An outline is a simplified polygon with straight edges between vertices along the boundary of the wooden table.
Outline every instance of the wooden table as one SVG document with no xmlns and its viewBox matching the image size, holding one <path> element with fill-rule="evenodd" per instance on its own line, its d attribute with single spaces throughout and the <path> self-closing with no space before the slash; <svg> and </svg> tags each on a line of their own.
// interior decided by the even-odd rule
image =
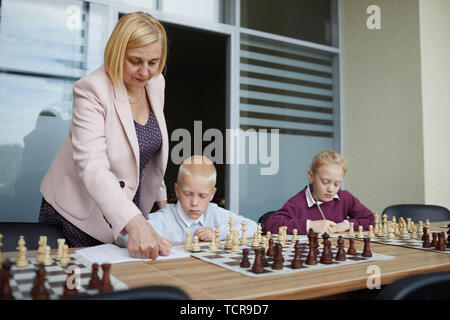
<svg viewBox="0 0 450 320">
<path fill-rule="evenodd" d="M 182 288 L 193 300 L 209 300 L 278 299 L 286 300 L 291 299 L 311 299 L 322 298 L 363 289 L 367 289 L 367 279 L 373 274 L 367 272 L 367 267 L 373 264 L 379 266 L 381 273 L 381 285 L 385 285 L 405 276 L 422 273 L 442 271 L 450 271 L 450 254 L 434 252 L 375 243 L 371 243 L 371 251 L 396 257 L 390 260 L 361 263 L 333 268 L 260 278 L 251 278 L 192 257 L 187 258 L 144 262 L 134 262 L 114 264 L 111 269 L 111 274 L 127 284 L 130 288 L 151 285 L 169 285 Z M 447 225 L 450 221 L 432 223 L 432 230 L 448 231 L 438 226 Z M 355 241 L 355 246 L 358 251 L 363 249 L 363 241 Z M 3 257 L 15 257 L 15 252 L 4 253 Z M 336 239 L 329 238 L 336 245 Z M 33 250 L 28 253 L 33 254 Z"/>
<path fill-rule="evenodd" d="M 191 257 L 181 259 L 117 264 L 113 265 L 111 273 L 131 287 L 136 287 L 146 285 L 170 285 L 180 287 L 193 299 L 217 299 L 221 300 L 234 299 L 307 299 L 318 298 L 367 288 L 367 281 L 372 272 L 367 273 L 367 267 L 372 263 L 363 263 L 322 270 L 316 270 L 291 274 L 261 278 L 252 278 Z M 395 258 L 387 261 L 376 261 L 372 264 L 379 265 L 381 272 L 381 285 L 385 285 L 405 276 L 422 273 L 442 271 L 450 271 L 450 254 L 434 252 L 375 243 L 371 243 L 372 252 L 395 256 Z M 449 221 L 445 222 L 432 223 L 431 230 L 448 230 L 438 227 L 441 225 L 448 225 Z M 363 241 L 355 241 L 356 250 L 363 250 Z"/>
</svg>

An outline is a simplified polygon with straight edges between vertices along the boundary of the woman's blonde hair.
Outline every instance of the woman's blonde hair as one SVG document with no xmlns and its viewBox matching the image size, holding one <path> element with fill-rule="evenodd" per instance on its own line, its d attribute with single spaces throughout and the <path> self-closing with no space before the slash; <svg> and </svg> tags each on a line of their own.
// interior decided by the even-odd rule
<svg viewBox="0 0 450 320">
<path fill-rule="evenodd" d="M 310 170 L 315 174 L 318 169 L 318 168 L 324 165 L 341 165 L 343 170 L 344 174 L 345 175 L 347 171 L 347 164 L 345 160 L 342 155 L 333 151 L 329 150 L 324 150 L 315 155 L 315 156 L 312 161 Z"/>
<path fill-rule="evenodd" d="M 160 74 L 164 68 L 167 56 L 167 38 L 165 30 L 159 21 L 149 14 L 142 12 L 136 12 L 127 14 L 120 18 L 113 31 L 106 45 L 104 53 L 104 64 L 105 70 L 115 85 L 125 92 L 125 85 L 123 79 L 123 67 L 126 48 L 135 48 L 147 45 L 161 39 L 162 48 L 161 57 L 157 74 Z"/>
</svg>

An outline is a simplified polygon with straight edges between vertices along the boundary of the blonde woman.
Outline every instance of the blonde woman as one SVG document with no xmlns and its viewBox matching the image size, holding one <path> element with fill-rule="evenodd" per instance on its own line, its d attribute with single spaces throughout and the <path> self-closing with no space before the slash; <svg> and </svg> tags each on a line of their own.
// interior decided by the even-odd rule
<svg viewBox="0 0 450 320">
<path fill-rule="evenodd" d="M 75 83 L 73 90 L 73 113 L 68 136 L 51 165 L 41 184 L 43 198 L 39 216 L 39 223 L 58 225 L 63 231 L 70 247 L 83 247 L 113 242 L 118 235 L 129 234 L 128 250 L 132 257 L 155 259 L 159 254 L 168 255 L 171 247 L 170 242 L 158 236 L 145 219 L 155 201 L 161 209 L 167 202 L 166 188 L 163 180 L 168 158 L 168 136 L 163 110 L 165 81 L 161 73 L 165 65 L 167 52 L 167 39 L 163 26 L 151 15 L 141 12 L 124 15 L 117 23 L 107 43 L 104 54 L 104 65 Z"/>
</svg>

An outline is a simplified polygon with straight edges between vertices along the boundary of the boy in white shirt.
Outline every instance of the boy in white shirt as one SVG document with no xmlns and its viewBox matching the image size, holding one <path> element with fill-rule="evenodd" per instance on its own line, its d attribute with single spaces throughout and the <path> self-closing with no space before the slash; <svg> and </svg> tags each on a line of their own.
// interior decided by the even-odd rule
<svg viewBox="0 0 450 320">
<path fill-rule="evenodd" d="M 215 228 L 218 226 L 220 230 L 219 238 L 222 240 L 226 239 L 226 235 L 230 232 L 229 227 L 230 218 L 232 217 L 234 222 L 234 229 L 239 231 L 241 237 L 241 222 L 247 221 L 247 235 L 251 237 L 257 230 L 257 224 L 252 220 L 233 213 L 220 207 L 215 204 L 210 202 L 213 198 L 216 191 L 216 170 L 213 163 L 207 158 L 203 156 L 192 156 L 184 161 L 180 166 L 178 174 L 177 181 L 174 185 L 176 194 L 178 198 L 177 204 L 168 204 L 163 208 L 154 213 L 150 214 L 147 220 L 160 236 L 167 239 L 172 242 L 185 242 L 186 232 L 190 231 L 193 235 L 197 235 L 200 241 L 211 241 L 215 235 Z M 116 243 L 124 241 L 127 242 L 129 236 L 125 236 L 121 241 L 116 241 Z"/>
</svg>

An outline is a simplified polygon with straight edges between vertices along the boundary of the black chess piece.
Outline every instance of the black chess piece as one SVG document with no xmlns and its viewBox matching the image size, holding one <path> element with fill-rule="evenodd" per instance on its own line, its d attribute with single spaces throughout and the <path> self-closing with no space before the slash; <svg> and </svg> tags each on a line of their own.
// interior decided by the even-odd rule
<svg viewBox="0 0 450 320">
<path fill-rule="evenodd" d="M 283 267 L 284 257 L 283 259 L 281 244 L 277 243 L 275 248 L 277 249 L 275 250 L 276 254 L 274 257 L 272 265 L 272 269 L 276 270 L 280 270 L 284 268 Z"/>
<path fill-rule="evenodd" d="M 443 232 L 439 233 L 439 238 L 437 242 L 436 249 L 437 250 L 442 251 L 446 251 L 446 249 L 445 234 L 446 233 Z"/>
<path fill-rule="evenodd" d="M 437 245 L 437 234 L 436 232 L 432 232 L 432 240 L 430 245 L 432 246 L 430 247 L 436 247 Z"/>
<path fill-rule="evenodd" d="M 250 267 L 250 263 L 248 258 L 249 252 L 250 251 L 246 248 L 245 247 L 242 251 L 242 255 L 243 255 L 240 265 L 240 267 L 245 268 L 246 268 Z"/>
<path fill-rule="evenodd" d="M 366 237 L 365 239 L 364 237 L 364 248 L 362 254 L 363 257 L 372 257 L 372 255 L 370 247 L 370 238 Z"/>
<path fill-rule="evenodd" d="M 294 247 L 295 249 L 294 255 L 294 259 L 293 259 L 291 264 L 291 268 L 295 269 L 302 268 L 303 266 L 303 264 L 300 258 L 300 246 L 297 241 Z"/>
<path fill-rule="evenodd" d="M 423 240 L 424 238 L 422 247 L 425 248 L 431 248 L 431 244 L 429 240 L 429 235 L 428 233 L 424 233 Z M 424 230 L 426 229 L 425 227 Z"/>
<path fill-rule="evenodd" d="M 273 256 L 274 254 L 274 241 L 273 239 L 269 239 L 269 245 L 268 249 L 266 253 L 267 256 Z"/>
<path fill-rule="evenodd" d="M 332 262 L 332 252 L 330 247 L 332 243 L 325 238 L 324 238 L 324 244 L 322 254 L 320 259 L 320 263 L 325 264 L 331 264 Z"/>
<path fill-rule="evenodd" d="M 356 250 L 354 244 L 354 240 L 355 239 L 351 238 L 349 240 L 349 247 L 347 251 L 347 254 L 352 255 L 356 255 Z"/>
<path fill-rule="evenodd" d="M 38 268 L 37 270 L 36 268 L 36 275 L 34 280 L 34 284 L 32 289 L 31 292 L 33 300 L 48 300 L 49 298 L 49 293 L 45 286 L 46 276 L 46 272 L 44 267 L 41 263 Z"/>
<path fill-rule="evenodd" d="M 315 246 L 314 242 L 313 242 L 309 244 L 309 250 L 307 258 L 305 261 L 305 264 L 310 265 L 316 265 L 317 263 L 317 257 L 315 253 Z"/>
<path fill-rule="evenodd" d="M 335 259 L 337 261 L 346 261 L 346 253 L 344 249 L 344 241 L 342 237 L 343 236 L 339 236 L 337 243 L 338 243 L 338 247 L 337 245 L 338 250 L 336 254 Z"/>
<path fill-rule="evenodd" d="M 423 227 L 423 230 L 422 241 L 425 241 L 425 238 L 428 233 L 428 228 L 427 227 Z"/>
<path fill-rule="evenodd" d="M 110 280 L 110 272 L 111 264 L 102 264 L 101 266 L 103 271 L 103 275 L 99 288 L 100 292 L 111 292 L 113 291 L 113 287 Z"/>
<path fill-rule="evenodd" d="M 255 258 L 254 263 L 252 267 L 251 271 L 255 273 L 263 273 L 264 271 L 263 265 L 262 262 L 262 254 L 261 249 L 264 250 L 263 248 L 258 248 L 254 249 L 255 254 Z"/>
<path fill-rule="evenodd" d="M 262 254 L 262 259 L 263 267 L 269 267 L 269 264 L 266 256 L 266 252 L 264 248 L 260 248 L 262 249 L 261 256 Z"/>
<path fill-rule="evenodd" d="M 2 268 L 0 271 L 0 300 L 15 300 L 15 298 L 12 293 L 12 291 L 10 285 L 10 278 L 12 277 L 11 272 L 10 270 L 12 265 L 11 261 L 8 259 L 2 263 Z"/>
<path fill-rule="evenodd" d="M 92 289 L 97 288 L 99 288 L 100 282 L 101 282 L 99 277 L 98 274 L 99 265 L 97 263 L 93 263 L 91 268 L 91 276 L 90 280 L 88 284 L 88 288 Z"/>
</svg>

